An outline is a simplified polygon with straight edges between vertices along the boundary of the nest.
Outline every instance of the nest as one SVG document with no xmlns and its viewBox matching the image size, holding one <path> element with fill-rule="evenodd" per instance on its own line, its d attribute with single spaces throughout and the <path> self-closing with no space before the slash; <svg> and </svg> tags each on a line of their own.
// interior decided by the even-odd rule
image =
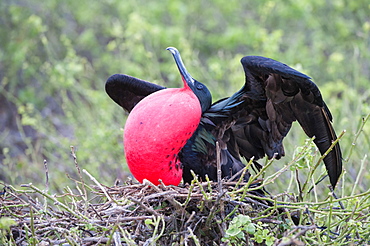
<svg viewBox="0 0 370 246">
<path fill-rule="evenodd" d="M 225 235 L 230 226 L 231 221 L 239 215 L 248 216 L 254 223 L 261 222 L 272 227 L 268 230 L 277 230 L 282 223 L 283 214 L 274 208 L 272 200 L 262 195 L 261 189 L 248 187 L 246 183 L 224 182 L 206 182 L 202 183 L 196 180 L 190 185 L 180 187 L 160 185 L 156 186 L 147 181 L 142 184 L 127 183 L 121 186 L 107 187 L 95 181 L 94 185 L 79 184 L 77 192 L 70 189 L 64 194 L 60 196 L 53 196 L 39 189 L 31 184 L 23 185 L 27 190 L 17 191 L 13 188 L 7 188 L 0 198 L 1 202 L 0 213 L 2 217 L 14 218 L 14 222 L 11 226 L 6 236 L 8 241 L 20 245 L 27 245 L 33 242 L 43 245 L 94 245 L 98 244 L 117 245 L 219 245 L 229 243 L 228 239 Z M 242 233 L 243 237 L 239 242 L 254 242 L 252 235 L 247 233 Z"/>
<path fill-rule="evenodd" d="M 241 177 L 238 182 L 223 181 L 218 174 L 218 182 L 200 182 L 195 176 L 191 184 L 178 187 L 161 185 L 156 186 L 147 181 L 142 184 L 136 184 L 129 180 L 126 184 L 110 187 L 104 186 L 85 170 L 81 172 L 72 148 L 72 152 L 79 177 L 74 188 L 65 187 L 62 194 L 51 194 L 48 190 L 48 168 L 45 160 L 46 185 L 44 191 L 31 184 L 21 185 L 22 190 L 4 184 L 3 192 L 0 189 L 0 245 L 139 245 L 269 245 L 322 245 L 323 241 L 331 244 L 346 245 L 351 242 L 355 245 L 369 245 L 369 191 L 338 199 L 332 191 L 324 199 L 317 201 L 316 189 L 308 189 L 310 177 L 301 185 L 307 189 L 301 189 L 298 196 L 284 193 L 272 196 L 264 192 L 264 187 L 272 183 L 297 160 L 294 160 L 277 172 L 263 180 L 257 180 L 272 161 L 268 163 L 245 183 Z M 309 200 L 310 190 L 314 192 L 314 201 Z M 86 182 L 82 173 L 88 176 L 92 182 Z M 244 177 L 250 161 L 240 176 Z M 303 201 L 302 197 L 308 198 L 308 201 Z"/>
</svg>

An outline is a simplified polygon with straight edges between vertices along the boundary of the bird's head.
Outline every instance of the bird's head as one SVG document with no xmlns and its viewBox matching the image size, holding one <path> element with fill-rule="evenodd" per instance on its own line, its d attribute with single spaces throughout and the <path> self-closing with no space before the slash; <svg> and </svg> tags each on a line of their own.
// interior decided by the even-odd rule
<svg viewBox="0 0 370 246">
<path fill-rule="evenodd" d="M 200 102 L 202 110 L 202 113 L 209 109 L 211 105 L 212 101 L 212 97 L 210 92 L 206 86 L 193 78 L 192 77 L 188 72 L 185 67 L 183 63 L 179 52 L 176 48 L 172 47 L 168 47 L 167 49 L 171 52 L 173 56 L 180 73 L 182 77 L 183 83 L 184 81 L 184 86 L 188 86 L 193 92 L 197 97 Z"/>
</svg>

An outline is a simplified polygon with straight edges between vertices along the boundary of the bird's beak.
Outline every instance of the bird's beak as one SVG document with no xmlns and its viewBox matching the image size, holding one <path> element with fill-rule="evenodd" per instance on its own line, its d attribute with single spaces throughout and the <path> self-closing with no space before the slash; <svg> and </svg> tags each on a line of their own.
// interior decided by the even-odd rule
<svg viewBox="0 0 370 246">
<path fill-rule="evenodd" d="M 184 63 L 183 63 L 179 52 L 176 48 L 172 47 L 168 47 L 167 50 L 169 50 L 172 54 L 173 56 L 180 73 L 185 86 L 187 86 L 192 87 L 194 84 L 194 80 L 190 74 L 188 72 L 185 67 Z"/>
</svg>

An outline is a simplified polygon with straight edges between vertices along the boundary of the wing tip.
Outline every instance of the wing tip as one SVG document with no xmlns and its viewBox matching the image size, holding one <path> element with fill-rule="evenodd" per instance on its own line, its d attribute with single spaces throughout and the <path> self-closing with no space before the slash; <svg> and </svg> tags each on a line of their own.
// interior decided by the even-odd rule
<svg viewBox="0 0 370 246">
<path fill-rule="evenodd" d="M 330 177 L 330 182 L 333 188 L 333 190 L 336 186 L 342 173 L 343 169 L 342 170 L 343 166 L 342 160 L 343 161 L 341 152 L 339 144 L 337 143 L 334 147 L 332 151 L 333 154 L 335 159 L 335 163 L 333 169 L 334 170 L 328 169 L 329 179 Z"/>
<path fill-rule="evenodd" d="M 273 64 L 267 64 L 269 65 L 264 67 L 267 69 L 268 68 L 275 70 L 272 72 L 283 73 L 287 73 L 289 72 L 291 76 L 294 76 L 302 79 L 306 79 L 313 83 L 311 80 L 313 79 L 307 75 L 300 72 L 291 67 L 286 64 L 273 59 L 261 56 L 243 56 L 240 61 L 244 67 L 249 66 L 247 65 L 257 66 L 262 68 L 263 66 L 262 62 L 268 63 L 269 62 Z"/>
</svg>

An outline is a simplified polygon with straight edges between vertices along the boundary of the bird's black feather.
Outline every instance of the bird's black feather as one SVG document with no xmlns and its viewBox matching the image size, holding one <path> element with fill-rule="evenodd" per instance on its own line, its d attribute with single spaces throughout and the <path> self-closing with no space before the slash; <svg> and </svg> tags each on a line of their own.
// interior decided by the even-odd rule
<svg viewBox="0 0 370 246">
<path fill-rule="evenodd" d="M 323 155 L 337 137 L 331 123 L 332 117 L 326 105 L 316 84 L 312 82 L 311 78 L 282 63 L 268 58 L 257 56 L 245 56 L 241 60 L 245 75 L 245 83 L 241 89 L 229 98 L 224 98 L 210 105 L 210 94 L 205 90 L 201 94 L 195 92 L 202 106 L 203 114 L 198 128 L 180 152 L 179 157 L 183 165 L 183 178 L 185 182 L 190 182 L 193 178 L 190 172 L 191 169 L 203 180 L 206 174 L 212 180 L 217 180 L 216 153 L 216 141 L 219 141 L 222 177 L 229 178 L 239 171 L 244 167 L 241 158 L 251 159 L 252 157 L 256 160 L 265 156 L 279 158 L 285 155 L 282 141 L 289 131 L 293 122 L 297 120 L 309 138 L 315 136 L 315 143 Z M 106 91 L 113 100 L 125 109 L 129 111 L 144 97 L 154 92 L 166 88 L 125 75 L 114 75 L 107 80 Z M 334 148 L 324 159 L 325 164 L 333 187 L 335 186 L 342 171 L 342 158 L 339 143 Z"/>
<path fill-rule="evenodd" d="M 116 74 L 109 77 L 105 85 L 105 89 L 107 93 L 111 98 L 115 102 L 128 112 L 131 112 L 132 108 L 140 101 L 145 97 L 152 93 L 167 88 L 136 78 L 128 75 L 122 74 Z"/>
</svg>

